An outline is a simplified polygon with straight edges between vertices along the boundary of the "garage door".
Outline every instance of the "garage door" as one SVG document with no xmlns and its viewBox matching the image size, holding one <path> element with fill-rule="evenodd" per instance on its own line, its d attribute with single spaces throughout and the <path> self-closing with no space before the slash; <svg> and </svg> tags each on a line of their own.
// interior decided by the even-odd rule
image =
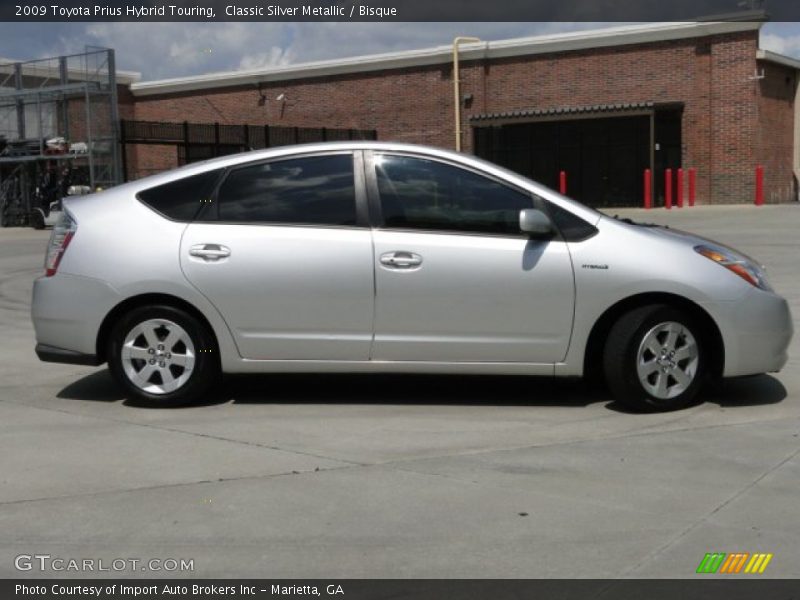
<svg viewBox="0 0 800 600">
<path fill-rule="evenodd" d="M 593 207 L 641 206 L 643 173 L 646 168 L 651 168 L 650 137 L 650 115 L 638 115 L 564 120 L 548 120 L 474 127 L 475 150 L 478 156 L 511 169 L 557 190 L 560 170 L 567 172 L 567 195 Z M 680 112 L 655 112 L 655 138 L 653 158 L 655 165 L 656 201 L 660 200 L 663 168 L 677 168 L 680 164 Z"/>
</svg>

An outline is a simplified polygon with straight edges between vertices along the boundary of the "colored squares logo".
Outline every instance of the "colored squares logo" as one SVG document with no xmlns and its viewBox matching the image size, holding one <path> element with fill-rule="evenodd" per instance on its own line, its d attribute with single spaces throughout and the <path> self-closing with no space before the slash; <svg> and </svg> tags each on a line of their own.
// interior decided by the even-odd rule
<svg viewBox="0 0 800 600">
<path fill-rule="evenodd" d="M 756 553 L 751 555 L 750 553 L 706 553 L 703 559 L 697 568 L 696 573 L 705 574 L 712 574 L 716 573 L 725 574 L 737 574 L 741 573 L 750 574 L 762 574 L 773 557 L 773 553 Z"/>
</svg>

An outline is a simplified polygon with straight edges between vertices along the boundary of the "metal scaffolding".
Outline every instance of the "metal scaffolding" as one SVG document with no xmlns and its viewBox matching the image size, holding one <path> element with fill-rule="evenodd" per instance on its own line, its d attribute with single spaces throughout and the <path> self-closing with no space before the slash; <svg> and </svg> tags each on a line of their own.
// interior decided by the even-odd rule
<svg viewBox="0 0 800 600">
<path fill-rule="evenodd" d="M 84 53 L 22 62 L 0 62 L 0 221 L 4 225 L 23 225 L 28 223 L 32 209 L 42 205 L 68 183 L 88 185 L 93 189 L 110 187 L 121 182 L 116 73 L 113 49 L 87 47 Z"/>
</svg>

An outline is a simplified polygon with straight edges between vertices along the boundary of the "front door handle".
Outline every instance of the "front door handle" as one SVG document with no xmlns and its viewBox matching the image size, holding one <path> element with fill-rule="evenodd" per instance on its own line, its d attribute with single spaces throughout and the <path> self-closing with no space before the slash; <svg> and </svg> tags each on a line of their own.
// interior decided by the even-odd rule
<svg viewBox="0 0 800 600">
<path fill-rule="evenodd" d="M 406 269 L 419 266 L 422 264 L 422 257 L 419 255 L 411 252 L 403 251 L 393 251 L 381 255 L 380 260 L 381 264 L 389 268 Z"/>
<path fill-rule="evenodd" d="M 231 253 L 230 249 L 225 246 L 218 244 L 199 244 L 191 247 L 188 253 L 192 256 L 198 257 L 208 261 L 216 261 L 220 259 L 229 257 Z"/>
</svg>

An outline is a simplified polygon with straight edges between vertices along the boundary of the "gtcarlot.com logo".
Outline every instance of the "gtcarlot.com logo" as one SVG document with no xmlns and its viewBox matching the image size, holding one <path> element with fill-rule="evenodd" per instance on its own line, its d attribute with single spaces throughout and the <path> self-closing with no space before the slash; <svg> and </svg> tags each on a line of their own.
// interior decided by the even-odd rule
<svg viewBox="0 0 800 600">
<path fill-rule="evenodd" d="M 745 553 L 707 553 L 697 568 L 696 573 L 703 574 L 713 574 L 717 573 L 724 574 L 763 574 L 773 557 L 773 553 L 756 553 L 752 554 L 744 552 Z"/>
<path fill-rule="evenodd" d="M 158 558 L 143 559 L 137 558 L 116 558 L 112 559 L 94 558 L 72 558 L 54 557 L 48 554 L 22 554 L 15 557 L 14 564 L 17 571 L 89 572 L 122 572 L 126 571 L 181 572 L 194 571 L 194 559 Z"/>
</svg>

